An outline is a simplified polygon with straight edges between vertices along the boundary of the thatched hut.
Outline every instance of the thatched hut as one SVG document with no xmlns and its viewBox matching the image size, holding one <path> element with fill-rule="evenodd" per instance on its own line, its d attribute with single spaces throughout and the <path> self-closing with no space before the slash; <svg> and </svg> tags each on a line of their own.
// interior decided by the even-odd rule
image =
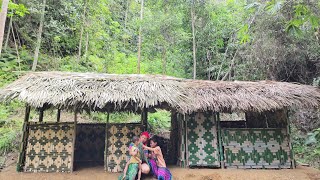
<svg viewBox="0 0 320 180">
<path fill-rule="evenodd" d="M 137 135 L 143 130 L 147 128 L 147 114 L 158 108 L 166 109 L 172 112 L 171 147 L 176 147 L 171 150 L 176 163 L 184 167 L 203 166 L 211 167 L 260 168 L 289 168 L 294 166 L 290 136 L 287 109 L 293 106 L 300 107 L 317 107 L 320 103 L 320 91 L 314 87 L 289 83 L 268 81 L 252 82 L 218 82 L 198 80 L 192 80 L 156 75 L 122 75 L 87 73 L 51 72 L 34 72 L 24 76 L 0 90 L 0 101 L 5 102 L 17 99 L 26 103 L 26 113 L 24 121 L 23 135 L 17 169 L 21 171 L 42 172 L 51 172 L 72 171 L 76 163 L 80 161 L 95 161 L 104 164 L 106 170 L 113 172 L 120 172 L 125 165 L 127 144 L 132 136 Z M 141 123 L 129 124 L 113 124 L 109 123 L 99 124 L 81 124 L 77 122 L 77 114 L 83 111 L 89 112 L 94 111 L 109 113 L 117 111 L 129 111 L 141 114 Z M 236 121 L 228 120 L 220 120 L 220 113 L 231 113 L 234 112 L 241 112 L 245 114 L 244 118 Z M 57 110 L 57 122 L 43 122 L 43 111 L 53 108 Z M 59 122 L 60 111 L 65 109 L 75 112 L 74 122 Z M 39 110 L 39 122 L 33 123 L 28 121 L 31 107 Z"/>
</svg>

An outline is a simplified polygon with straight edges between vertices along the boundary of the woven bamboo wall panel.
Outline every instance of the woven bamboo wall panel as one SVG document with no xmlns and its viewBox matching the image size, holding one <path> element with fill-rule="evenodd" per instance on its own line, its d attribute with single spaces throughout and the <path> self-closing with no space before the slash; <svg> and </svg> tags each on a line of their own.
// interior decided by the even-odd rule
<svg viewBox="0 0 320 180">
<path fill-rule="evenodd" d="M 224 147 L 225 163 L 226 167 L 241 168 L 291 168 L 290 150 L 289 145 L 289 140 L 286 129 L 223 129 L 223 143 Z"/>
<path fill-rule="evenodd" d="M 142 130 L 142 128 L 141 124 L 109 124 L 107 127 L 107 135 L 106 139 L 107 150 L 105 158 L 106 165 L 105 169 L 110 172 L 122 172 L 125 166 L 127 159 L 128 145 L 129 145 L 131 141 L 133 136 L 139 136 Z"/>
<path fill-rule="evenodd" d="M 29 124 L 29 133 L 26 151 L 25 170 L 27 172 L 70 172 L 72 169 L 72 155 L 73 149 L 74 128 L 74 124 L 63 123 L 59 124 Z"/>
<path fill-rule="evenodd" d="M 220 167 L 219 154 L 218 148 L 217 133 L 216 125 L 214 117 L 212 113 L 195 113 L 186 117 L 187 125 L 187 144 L 188 166 L 209 166 Z"/>
<path fill-rule="evenodd" d="M 106 126 L 105 122 L 100 124 L 77 124 L 76 136 L 75 149 L 75 156 L 74 158 L 76 162 L 99 162 L 103 163 L 104 161 L 105 140 L 106 132 Z"/>
</svg>

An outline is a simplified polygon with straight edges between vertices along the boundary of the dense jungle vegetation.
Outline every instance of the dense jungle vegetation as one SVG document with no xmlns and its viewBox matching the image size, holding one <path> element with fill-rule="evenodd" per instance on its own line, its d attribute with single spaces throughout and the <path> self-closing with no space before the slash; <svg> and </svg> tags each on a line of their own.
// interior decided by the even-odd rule
<svg viewBox="0 0 320 180">
<path fill-rule="evenodd" d="M 9 0 L 0 0 L 2 7 L 2 13 L 0 17 L 0 29 L 4 29 L 0 34 L 3 40 L 0 49 L 0 87 L 4 86 L 18 78 L 27 71 L 63 71 L 129 74 L 135 73 L 148 74 L 161 74 L 178 77 L 227 81 L 240 80 L 252 81 L 257 80 L 271 80 L 291 82 L 320 86 L 320 0 L 155 0 Z M 294 147 L 295 154 L 299 162 L 311 164 L 316 167 L 320 167 L 320 110 L 295 109 L 291 111 Z M 21 130 L 24 108 L 24 104 L 17 102 L 0 105 L 0 166 L 4 162 L 6 153 L 17 151 Z M 170 118 L 167 112 L 161 111 L 148 117 L 149 122 L 155 130 L 161 128 L 170 129 Z M 131 120 L 135 115 L 114 114 L 114 121 Z M 104 114 L 96 114 L 93 119 L 100 122 L 106 118 Z M 7 3 L 8 6 L 7 14 L 3 13 Z M 35 111 L 32 116 L 37 116 Z"/>
</svg>

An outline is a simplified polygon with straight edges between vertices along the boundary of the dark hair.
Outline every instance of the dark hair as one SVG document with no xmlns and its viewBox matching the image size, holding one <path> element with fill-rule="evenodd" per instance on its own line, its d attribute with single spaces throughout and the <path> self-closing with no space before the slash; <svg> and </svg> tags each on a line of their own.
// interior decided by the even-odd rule
<svg viewBox="0 0 320 180">
<path fill-rule="evenodd" d="M 138 136 L 134 136 L 132 139 L 132 142 L 136 142 L 139 141 L 139 137 Z"/>
<path fill-rule="evenodd" d="M 149 140 L 149 142 L 152 141 L 158 144 L 156 145 L 159 146 L 162 150 L 162 146 L 161 141 L 159 137 L 155 135 L 153 135 Z"/>
</svg>

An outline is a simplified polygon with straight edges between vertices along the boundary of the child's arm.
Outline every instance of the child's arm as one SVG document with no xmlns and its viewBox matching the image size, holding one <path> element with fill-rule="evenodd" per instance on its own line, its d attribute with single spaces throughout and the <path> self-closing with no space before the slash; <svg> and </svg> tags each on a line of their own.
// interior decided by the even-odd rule
<svg viewBox="0 0 320 180">
<path fill-rule="evenodd" d="M 133 156 L 137 161 L 141 163 L 143 161 L 139 160 L 141 159 L 135 156 Z"/>
<path fill-rule="evenodd" d="M 157 151 L 158 150 L 158 146 L 155 148 L 153 148 L 143 145 L 143 148 L 148 150 L 151 151 Z"/>
<path fill-rule="evenodd" d="M 129 151 L 129 155 L 132 156 L 136 156 L 138 152 L 138 149 L 133 149 L 135 150 L 130 149 Z"/>
</svg>

